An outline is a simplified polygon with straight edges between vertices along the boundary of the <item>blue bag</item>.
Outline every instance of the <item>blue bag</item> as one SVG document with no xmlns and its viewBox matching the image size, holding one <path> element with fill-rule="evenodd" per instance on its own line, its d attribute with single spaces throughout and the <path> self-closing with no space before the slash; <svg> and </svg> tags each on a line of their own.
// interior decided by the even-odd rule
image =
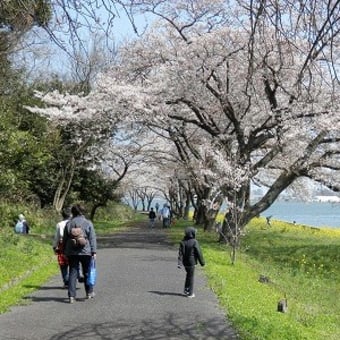
<svg viewBox="0 0 340 340">
<path fill-rule="evenodd" d="M 22 221 L 18 221 L 16 224 L 14 229 L 16 233 L 23 233 L 24 229 L 24 225 Z"/>
<path fill-rule="evenodd" d="M 87 284 L 91 286 L 94 286 L 96 282 L 96 261 L 94 257 L 91 258 L 91 260 L 88 275 L 87 280 Z"/>
</svg>

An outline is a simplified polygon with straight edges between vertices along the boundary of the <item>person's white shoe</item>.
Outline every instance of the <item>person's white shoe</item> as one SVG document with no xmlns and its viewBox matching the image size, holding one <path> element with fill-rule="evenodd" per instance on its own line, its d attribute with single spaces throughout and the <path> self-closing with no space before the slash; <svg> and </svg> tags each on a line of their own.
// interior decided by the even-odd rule
<svg viewBox="0 0 340 340">
<path fill-rule="evenodd" d="M 195 296 L 194 292 L 193 294 L 189 295 L 186 296 L 189 298 L 194 298 Z"/>
<path fill-rule="evenodd" d="M 95 293 L 93 292 L 88 294 L 87 294 L 86 298 L 89 299 L 93 299 L 95 297 Z"/>
</svg>

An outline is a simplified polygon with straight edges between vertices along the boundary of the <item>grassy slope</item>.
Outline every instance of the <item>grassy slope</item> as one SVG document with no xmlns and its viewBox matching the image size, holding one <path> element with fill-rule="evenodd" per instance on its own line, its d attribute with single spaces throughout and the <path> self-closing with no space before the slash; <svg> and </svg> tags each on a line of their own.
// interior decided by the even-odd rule
<svg viewBox="0 0 340 340">
<path fill-rule="evenodd" d="M 340 305 L 339 301 L 340 291 L 340 230 L 318 229 L 292 225 L 276 221 L 272 222 L 272 227 L 268 227 L 262 219 L 255 219 L 248 227 L 235 265 L 231 265 L 228 248 L 216 242 L 217 234 L 199 232 L 198 237 L 204 252 L 207 264 L 204 270 L 208 277 L 210 286 L 215 292 L 228 316 L 240 333 L 242 339 L 334 339 L 340 339 Z M 288 302 L 288 313 L 283 314 L 276 311 L 278 301 L 286 295 Z M 177 242 L 182 236 L 183 226 L 180 222 L 178 228 L 172 230 L 172 237 Z M 262 274 L 269 279 L 269 283 L 260 283 L 259 278 Z"/>
<path fill-rule="evenodd" d="M 44 281 L 52 275 L 56 273 L 58 269 L 55 258 L 51 249 L 51 245 L 44 239 L 37 238 L 33 236 L 16 235 L 11 232 L 0 233 L 0 292 L 1 296 L 0 305 L 0 313 L 6 311 L 9 306 L 17 303 L 24 296 L 38 287 Z"/>
</svg>

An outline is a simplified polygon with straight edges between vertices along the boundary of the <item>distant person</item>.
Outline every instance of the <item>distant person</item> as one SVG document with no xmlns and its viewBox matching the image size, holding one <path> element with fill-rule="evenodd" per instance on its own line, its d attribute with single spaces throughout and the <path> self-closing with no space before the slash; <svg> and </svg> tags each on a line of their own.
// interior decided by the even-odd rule
<svg viewBox="0 0 340 340">
<path fill-rule="evenodd" d="M 149 226 L 150 228 L 154 228 L 156 216 L 156 214 L 153 208 L 151 208 L 148 216 L 149 218 Z"/>
<path fill-rule="evenodd" d="M 202 267 L 205 263 L 202 252 L 200 248 L 199 243 L 196 239 L 196 229 L 192 227 L 186 227 L 184 237 L 180 243 L 178 255 L 178 269 L 183 265 L 186 271 L 186 275 L 184 289 L 184 294 L 189 298 L 195 297 L 194 290 L 194 277 L 195 267 L 198 261 Z"/>
<path fill-rule="evenodd" d="M 170 207 L 166 204 L 165 203 L 161 211 L 161 216 L 162 220 L 163 228 L 167 228 L 170 227 L 171 218 L 171 214 Z"/>
<path fill-rule="evenodd" d="M 15 226 L 15 232 L 18 233 L 25 234 L 29 234 L 29 226 L 27 221 L 26 220 L 25 216 L 23 214 L 19 214 L 18 216 L 18 220 Z"/>
<path fill-rule="evenodd" d="M 94 297 L 94 287 L 88 284 L 87 280 L 90 268 L 91 259 L 96 257 L 97 246 L 95 229 L 91 221 L 85 218 L 84 213 L 84 208 L 78 204 L 74 204 L 71 209 L 72 218 L 65 226 L 63 238 L 64 254 L 68 257 L 69 267 L 69 278 L 68 291 L 69 303 L 74 303 L 76 296 L 76 284 L 79 265 L 81 264 L 84 277 L 84 283 L 86 298 L 91 299 Z"/>
<path fill-rule="evenodd" d="M 61 213 L 62 215 L 62 221 L 58 222 L 56 226 L 56 229 L 54 237 L 53 245 L 53 249 L 56 255 L 57 255 L 58 265 L 59 265 L 62 278 L 64 284 L 64 288 L 68 288 L 69 274 L 69 266 L 67 257 L 64 255 L 63 240 L 64 231 L 65 227 L 71 216 L 69 209 L 64 208 Z"/>
<path fill-rule="evenodd" d="M 158 214 L 159 210 L 159 205 L 158 201 L 155 205 L 156 214 Z"/>
</svg>

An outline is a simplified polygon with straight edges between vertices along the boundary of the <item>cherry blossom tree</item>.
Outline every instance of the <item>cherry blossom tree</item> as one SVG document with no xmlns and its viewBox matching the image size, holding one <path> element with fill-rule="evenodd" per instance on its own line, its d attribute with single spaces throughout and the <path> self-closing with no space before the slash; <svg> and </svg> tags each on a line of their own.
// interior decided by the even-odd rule
<svg viewBox="0 0 340 340">
<path fill-rule="evenodd" d="M 170 1 L 135 1 L 134 5 L 161 18 L 143 37 L 127 44 L 120 51 L 120 63 L 103 76 L 102 81 L 108 91 L 117 95 L 111 104 L 117 108 L 125 106 L 134 118 L 147 124 L 170 128 L 181 142 L 181 152 L 186 154 L 188 166 L 193 176 L 208 192 L 205 204 L 211 204 L 216 196 L 226 200 L 232 209 L 235 219 L 226 218 L 223 229 L 226 234 L 228 229 L 237 230 L 236 237 L 249 220 L 265 210 L 288 188 L 301 176 L 323 184 L 335 191 L 339 191 L 339 82 L 338 78 L 339 62 L 339 1 L 294 4 L 287 1 L 276 3 L 269 1 Z M 258 202 L 251 202 L 251 183 L 256 183 L 269 188 Z M 193 139 L 193 134 L 199 139 L 199 143 Z"/>
<path fill-rule="evenodd" d="M 165 194 L 168 190 L 168 185 L 173 173 L 170 166 L 172 158 L 171 153 L 171 145 L 163 138 L 149 131 L 144 134 L 142 139 L 143 147 L 139 156 L 139 161 L 134 164 L 130 169 L 124 181 L 124 186 L 129 197 L 129 200 L 137 210 L 138 205 L 142 204 L 142 210 L 149 210 L 155 198 L 167 199 Z"/>
<path fill-rule="evenodd" d="M 94 98 L 87 96 L 64 94 L 55 91 L 47 94 L 37 93 L 37 96 L 49 106 L 44 108 L 34 107 L 27 108 L 31 111 L 46 116 L 56 128 L 60 128 L 67 134 L 68 148 L 64 156 L 60 161 L 60 170 L 58 186 L 55 193 L 53 205 L 57 211 L 61 210 L 71 186 L 76 168 L 81 165 L 86 166 L 100 164 L 102 160 L 100 150 L 115 133 L 115 129 L 119 122 L 119 119 L 110 114 L 105 106 L 104 102 L 99 102 Z M 92 124 L 96 121 L 100 121 L 100 124 Z"/>
<path fill-rule="evenodd" d="M 133 1 L 133 10 L 139 10 L 155 16 L 153 27 L 140 37 L 128 42 L 119 49 L 117 58 L 111 69 L 100 76 L 93 91 L 80 105 L 86 110 L 78 110 L 80 102 L 71 110 L 65 111 L 65 117 L 72 113 L 81 120 L 82 112 L 95 116 L 102 105 L 112 116 L 128 122 L 142 124 L 155 131 L 161 131 L 165 139 L 172 142 L 181 168 L 185 170 L 205 216 L 214 215 L 223 201 L 229 205 L 221 233 L 236 249 L 241 232 L 251 219 L 267 209 L 283 191 L 291 187 L 301 178 L 307 178 L 336 191 L 340 189 L 339 163 L 339 64 L 340 10 L 339 1 L 321 1 L 295 4 L 289 1 L 275 2 L 265 0 L 243 1 L 201 0 L 147 1 Z M 253 184 L 268 188 L 256 203 L 250 199 Z"/>
</svg>

